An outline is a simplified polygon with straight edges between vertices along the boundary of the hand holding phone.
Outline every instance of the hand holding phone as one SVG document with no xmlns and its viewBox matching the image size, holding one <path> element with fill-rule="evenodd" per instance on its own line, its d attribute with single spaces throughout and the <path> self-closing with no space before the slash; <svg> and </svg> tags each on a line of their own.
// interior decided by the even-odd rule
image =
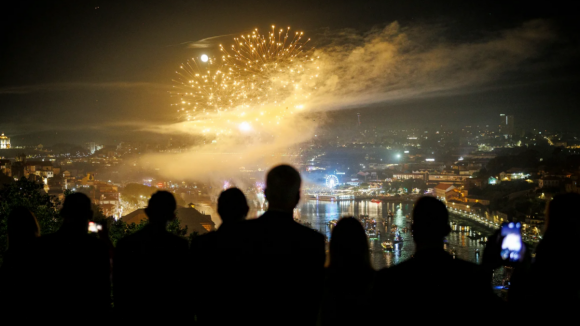
<svg viewBox="0 0 580 326">
<path fill-rule="evenodd" d="M 92 233 L 96 233 L 102 230 L 102 225 L 99 224 L 91 221 L 90 223 L 89 221 L 88 232 Z"/>
<path fill-rule="evenodd" d="M 502 259 L 507 261 L 514 262 L 521 261 L 523 257 L 524 245 L 522 240 L 521 229 L 521 223 L 517 222 L 510 222 L 508 223 L 503 223 L 501 227 L 501 234 L 502 238 L 501 249 L 501 255 Z"/>
</svg>

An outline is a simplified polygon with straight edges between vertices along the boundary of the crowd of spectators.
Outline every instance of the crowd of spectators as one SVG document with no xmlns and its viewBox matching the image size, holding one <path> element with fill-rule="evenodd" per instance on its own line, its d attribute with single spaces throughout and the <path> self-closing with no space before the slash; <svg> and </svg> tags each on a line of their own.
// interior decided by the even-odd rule
<svg viewBox="0 0 580 326">
<path fill-rule="evenodd" d="M 416 251 L 413 257 L 391 268 L 375 271 L 371 264 L 368 240 L 362 225 L 353 217 L 344 217 L 334 226 L 327 252 L 323 235 L 294 221 L 293 211 L 300 201 L 301 176 L 292 166 L 279 165 L 267 173 L 265 193 L 268 203 L 268 211 L 258 219 L 246 220 L 249 208 L 244 194 L 237 188 L 226 189 L 218 199 L 218 212 L 223 222 L 219 229 L 193 239 L 192 243 L 167 231 L 166 224 L 176 218 L 176 201 L 170 192 L 160 191 L 152 196 L 146 209 L 149 223 L 145 228 L 123 239 L 113 248 L 104 228 L 97 237 L 88 234 L 87 229 L 92 216 L 90 199 L 79 192 L 67 196 L 61 211 L 64 223 L 58 232 L 41 236 L 35 216 L 24 208 L 13 209 L 8 219 L 9 248 L 0 271 L 0 309 L 9 313 L 24 312 L 17 315 L 24 321 L 35 316 L 64 322 L 86 320 L 175 324 L 182 323 L 205 325 L 364 325 L 380 323 L 427 320 L 436 322 L 476 316 L 476 322 L 493 322 L 521 316 L 524 309 L 540 305 L 544 314 L 564 315 L 574 311 L 580 302 L 580 286 L 575 248 L 580 222 L 576 205 L 580 202 L 580 195 L 568 194 L 555 197 L 549 204 L 547 229 L 535 255 L 528 251 L 524 260 L 511 266 L 514 270 L 510 292 L 505 300 L 492 293 L 490 274 L 504 263 L 500 256 L 500 233 L 491 236 L 480 266 L 453 257 L 443 250 L 444 239 L 450 232 L 448 212 L 444 204 L 432 197 L 422 197 L 414 205 L 412 231 Z"/>
</svg>

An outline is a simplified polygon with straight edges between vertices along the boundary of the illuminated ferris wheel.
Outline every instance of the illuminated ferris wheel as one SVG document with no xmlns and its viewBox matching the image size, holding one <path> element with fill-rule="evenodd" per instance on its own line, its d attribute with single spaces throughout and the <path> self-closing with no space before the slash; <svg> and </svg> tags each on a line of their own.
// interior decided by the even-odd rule
<svg viewBox="0 0 580 326">
<path fill-rule="evenodd" d="M 334 175 L 328 175 L 326 178 L 326 186 L 331 189 L 332 189 L 338 185 L 339 183 L 338 178 Z"/>
</svg>

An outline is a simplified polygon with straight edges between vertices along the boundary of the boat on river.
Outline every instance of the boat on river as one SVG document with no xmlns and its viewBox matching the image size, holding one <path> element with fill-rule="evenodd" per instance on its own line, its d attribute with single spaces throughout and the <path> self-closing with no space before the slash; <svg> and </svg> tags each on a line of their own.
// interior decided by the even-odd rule
<svg viewBox="0 0 580 326">
<path fill-rule="evenodd" d="M 382 201 L 378 199 L 371 199 L 371 203 L 376 203 L 377 204 L 382 203 Z"/>
<path fill-rule="evenodd" d="M 370 229 L 366 231 L 366 233 L 369 239 L 375 239 L 377 238 L 377 234 L 375 230 L 371 229 Z"/>
<path fill-rule="evenodd" d="M 392 242 L 390 241 L 386 241 L 381 243 L 382 248 L 386 251 L 393 251 L 394 247 Z"/>
<path fill-rule="evenodd" d="M 403 242 L 404 240 L 402 236 L 401 236 L 399 231 L 396 231 L 395 234 L 393 241 L 395 243 Z"/>
</svg>

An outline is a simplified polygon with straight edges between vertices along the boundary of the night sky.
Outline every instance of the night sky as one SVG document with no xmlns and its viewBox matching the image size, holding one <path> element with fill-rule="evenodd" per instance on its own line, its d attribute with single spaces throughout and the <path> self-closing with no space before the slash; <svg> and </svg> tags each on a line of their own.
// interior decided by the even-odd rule
<svg viewBox="0 0 580 326">
<path fill-rule="evenodd" d="M 389 127 L 422 126 L 432 123 L 454 126 L 495 123 L 498 113 L 514 114 L 520 127 L 574 130 L 580 121 L 578 22 L 580 17 L 570 1 L 364 1 L 181 1 L 20 1 L 1 7 L 0 16 L 2 50 L 0 56 L 0 130 L 13 137 L 12 144 L 98 141 L 106 144 L 121 140 L 148 139 L 153 135 L 138 130 L 147 125 L 176 122 L 168 93 L 176 68 L 189 57 L 213 51 L 189 46 L 192 42 L 220 35 L 238 34 L 255 28 L 266 29 L 273 24 L 301 30 L 314 37 L 328 31 L 353 30 L 362 33 L 398 21 L 402 27 L 435 26 L 445 31 L 440 36 L 447 44 L 479 42 L 538 18 L 553 32 L 552 38 L 534 57 L 519 63 L 516 68 L 485 82 L 426 96 L 412 97 L 329 114 L 332 119 L 348 119 L 351 112 L 361 112 L 363 118 L 371 116 L 373 122 Z"/>
</svg>

